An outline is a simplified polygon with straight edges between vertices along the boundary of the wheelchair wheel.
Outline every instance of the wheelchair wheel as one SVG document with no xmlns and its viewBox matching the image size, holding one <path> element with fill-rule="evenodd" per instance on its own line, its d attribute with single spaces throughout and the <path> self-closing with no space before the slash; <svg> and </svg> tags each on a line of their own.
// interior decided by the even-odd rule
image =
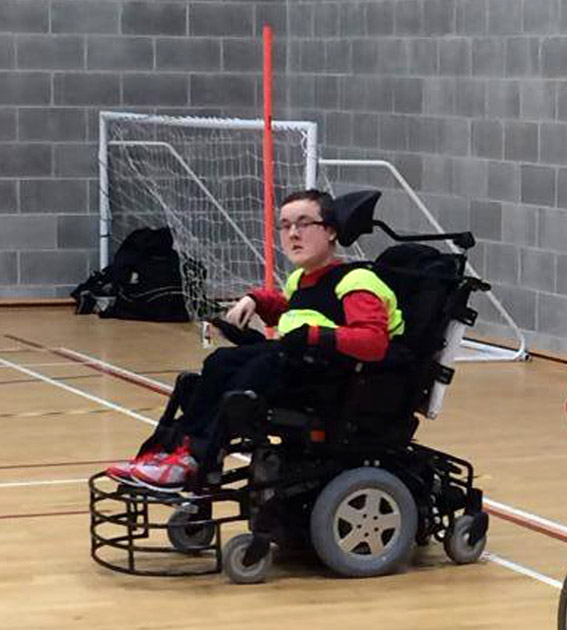
<svg viewBox="0 0 567 630">
<path fill-rule="evenodd" d="M 415 540 L 418 521 L 416 504 L 410 492 L 401 480 L 385 470 L 365 467 L 344 472 L 331 481 L 322 491 L 316 501 L 311 516 L 311 535 L 314 547 L 321 560 L 330 568 L 345 577 L 364 577 L 381 575 L 392 571 L 407 558 Z"/>
<path fill-rule="evenodd" d="M 243 559 L 245 554 L 253 539 L 253 534 L 241 534 L 231 539 L 227 544 L 223 550 L 223 567 L 232 582 L 239 584 L 253 584 L 265 581 L 267 575 L 272 563 L 272 554 L 271 550 L 263 558 L 253 565 L 247 566 L 243 565 Z"/>
<path fill-rule="evenodd" d="M 198 551 L 201 548 L 210 545 L 215 535 L 215 524 L 209 523 L 202 525 L 192 525 L 190 521 L 200 520 L 204 520 L 209 517 L 208 510 L 202 510 L 196 515 L 189 512 L 179 507 L 169 518 L 167 524 L 167 533 L 169 540 L 174 548 L 178 551 L 185 553 Z"/>
<path fill-rule="evenodd" d="M 449 558 L 458 564 L 470 564 L 476 562 L 479 558 L 484 550 L 487 540 L 486 534 L 473 545 L 469 545 L 469 533 L 474 520 L 472 516 L 468 515 L 461 515 L 455 519 L 453 528 L 446 534 L 443 542 L 445 550 Z"/>
<path fill-rule="evenodd" d="M 564 580 L 560 596 L 558 610 L 558 615 L 557 626 L 558 630 L 567 630 L 567 575 Z"/>
</svg>

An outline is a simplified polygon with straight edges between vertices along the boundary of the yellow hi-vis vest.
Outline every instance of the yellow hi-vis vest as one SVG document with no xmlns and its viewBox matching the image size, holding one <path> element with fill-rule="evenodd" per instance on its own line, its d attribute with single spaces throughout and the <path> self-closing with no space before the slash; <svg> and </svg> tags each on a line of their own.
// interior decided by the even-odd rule
<svg viewBox="0 0 567 630">
<path fill-rule="evenodd" d="M 334 328 L 346 324 L 342 300 L 345 296 L 354 291 L 366 291 L 378 297 L 386 307 L 388 318 L 388 330 L 390 338 L 404 333 L 404 321 L 394 293 L 365 263 L 353 263 L 335 266 L 323 275 L 313 287 L 299 287 L 303 269 L 298 269 L 291 273 L 286 282 L 284 294 L 289 304 L 289 310 L 282 315 L 278 323 L 278 332 L 280 337 L 305 324 L 323 327 Z"/>
</svg>

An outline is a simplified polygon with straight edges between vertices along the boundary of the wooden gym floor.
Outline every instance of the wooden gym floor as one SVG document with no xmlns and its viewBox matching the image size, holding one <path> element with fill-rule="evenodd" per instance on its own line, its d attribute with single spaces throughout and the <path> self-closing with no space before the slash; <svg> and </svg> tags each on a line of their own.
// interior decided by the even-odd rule
<svg viewBox="0 0 567 630">
<path fill-rule="evenodd" d="M 158 418 L 165 401 L 166 387 L 182 369 L 198 369 L 204 356 L 196 327 L 185 325 L 122 322 L 72 314 L 70 308 L 0 308 L 0 625 L 4 630 L 89 629 L 186 629 L 221 628 L 238 630 L 291 628 L 317 630 L 334 628 L 408 630 L 500 629 L 528 630 L 554 628 L 559 586 L 567 569 L 565 480 L 567 475 L 567 426 L 564 415 L 565 365 L 538 358 L 526 363 L 461 364 L 439 420 L 423 422 L 417 436 L 421 442 L 473 461 L 490 509 L 519 523 L 492 516 L 486 557 L 474 566 L 456 566 L 449 561 L 438 543 L 417 550 L 409 568 L 393 576 L 361 580 L 338 579 L 316 564 L 286 563 L 275 566 L 267 584 L 235 587 L 222 575 L 181 578 L 131 577 L 107 570 L 90 560 L 87 478 L 111 461 L 131 456 L 151 428 L 147 422 Z M 117 373 L 94 359 L 146 377 L 133 383 L 127 373 Z"/>
</svg>

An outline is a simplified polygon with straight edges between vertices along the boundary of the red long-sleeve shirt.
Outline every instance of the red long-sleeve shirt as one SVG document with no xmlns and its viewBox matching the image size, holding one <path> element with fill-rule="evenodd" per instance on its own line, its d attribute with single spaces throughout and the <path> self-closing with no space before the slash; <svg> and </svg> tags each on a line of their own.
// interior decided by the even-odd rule
<svg viewBox="0 0 567 630">
<path fill-rule="evenodd" d="M 388 321 L 388 314 L 384 303 L 373 293 L 357 289 L 345 295 L 342 300 L 345 317 L 345 324 L 334 329 L 336 350 L 362 361 L 378 361 L 384 358 L 389 344 Z M 256 301 L 256 312 L 267 326 L 276 326 L 281 315 L 289 308 L 288 301 L 281 292 L 262 289 L 253 289 L 249 295 Z M 327 271 L 341 262 L 337 261 L 313 272 L 301 274 L 300 287 L 304 288 L 315 285 Z M 318 345 L 320 332 L 319 326 L 310 326 L 308 340 L 309 345 Z"/>
</svg>

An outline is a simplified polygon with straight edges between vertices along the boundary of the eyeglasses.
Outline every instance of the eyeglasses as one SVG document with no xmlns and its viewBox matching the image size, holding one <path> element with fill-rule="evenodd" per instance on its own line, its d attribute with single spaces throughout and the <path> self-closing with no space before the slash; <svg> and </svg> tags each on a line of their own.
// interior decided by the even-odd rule
<svg viewBox="0 0 567 630">
<path fill-rule="evenodd" d="M 301 218 L 294 222 L 286 221 L 280 222 L 276 224 L 276 228 L 281 232 L 285 233 L 289 233 L 294 226 L 297 232 L 302 233 L 310 227 L 316 225 L 325 225 L 325 222 L 321 220 L 316 220 L 305 218 Z"/>
</svg>

